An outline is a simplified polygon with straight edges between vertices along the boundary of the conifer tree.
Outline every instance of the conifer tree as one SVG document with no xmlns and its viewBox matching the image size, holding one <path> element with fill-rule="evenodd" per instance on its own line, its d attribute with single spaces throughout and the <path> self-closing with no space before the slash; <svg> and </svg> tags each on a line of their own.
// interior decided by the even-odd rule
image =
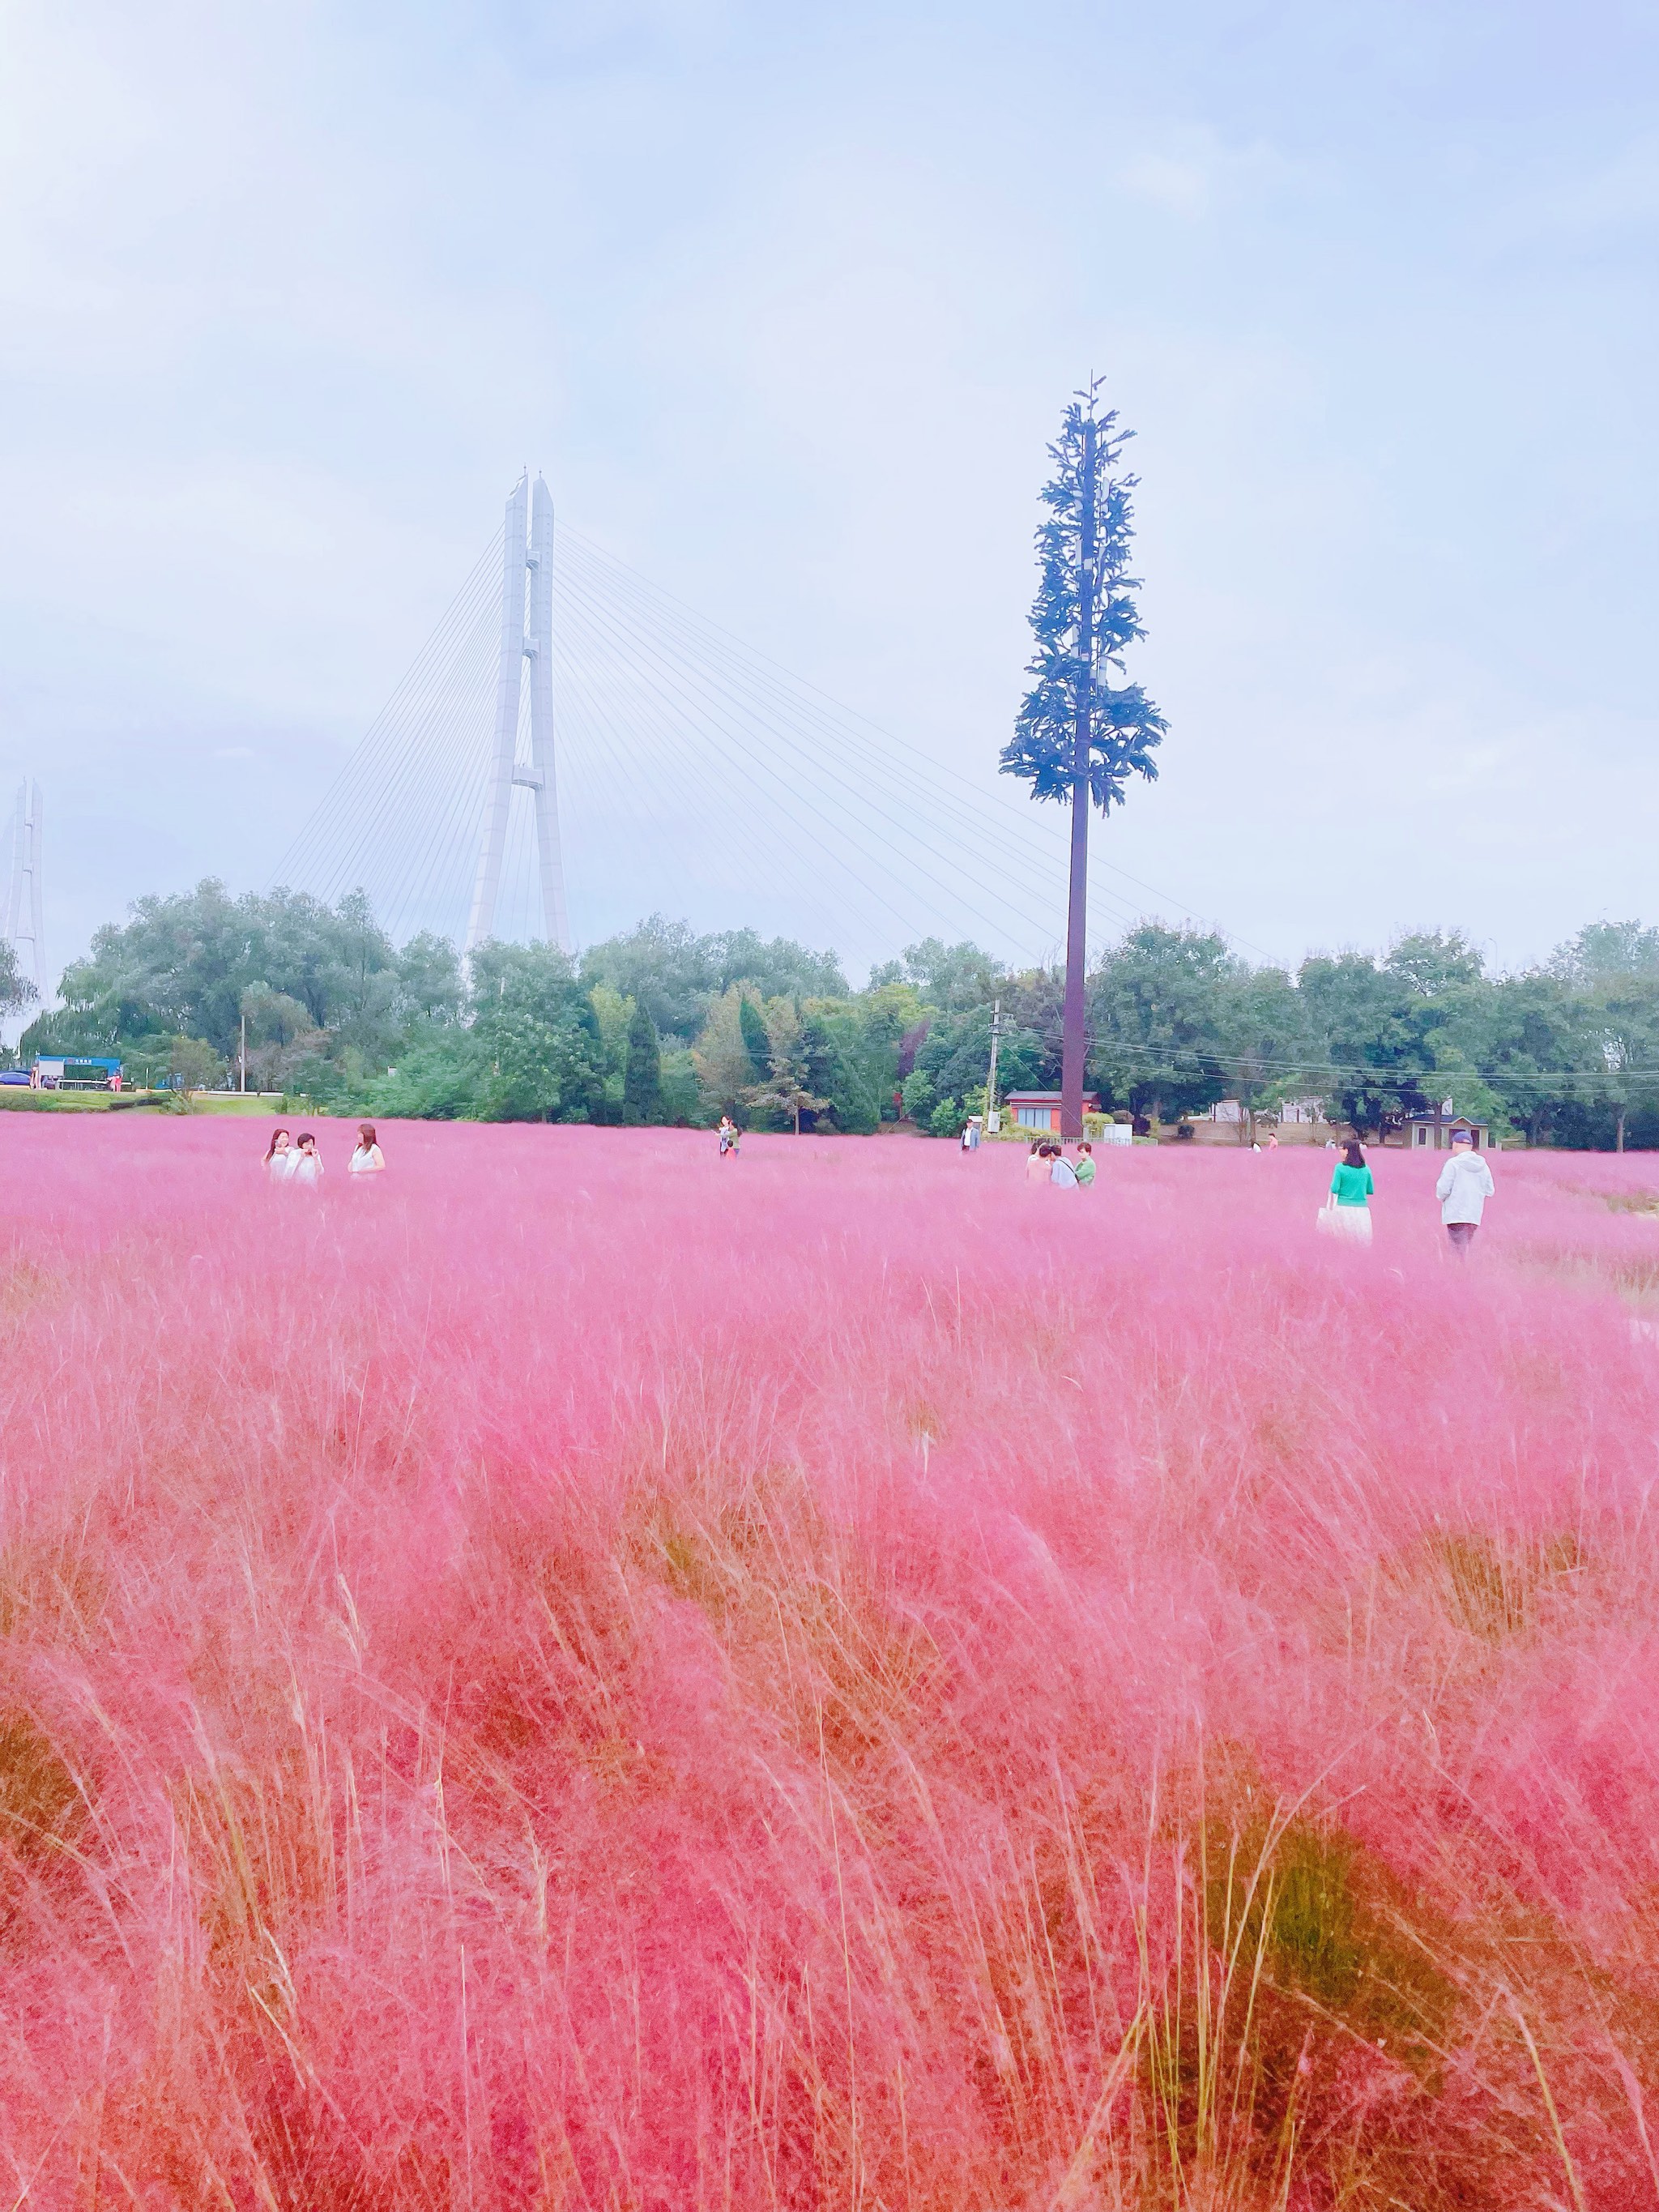
<svg viewBox="0 0 1659 2212">
<path fill-rule="evenodd" d="M 757 1071 L 744 1036 L 740 1016 L 743 997 L 738 987 L 731 987 L 712 1003 L 692 1055 L 703 1101 L 709 1111 L 733 1113 L 742 1119 L 740 1109 L 745 1091 L 755 1085 Z"/>
<path fill-rule="evenodd" d="M 657 1031 L 647 1009 L 642 1001 L 637 1004 L 627 1032 L 627 1049 L 623 1084 L 623 1118 L 629 1125 L 647 1125 L 660 1120 L 661 1108 L 660 1054 Z"/>
<path fill-rule="evenodd" d="M 751 1107 L 791 1117 L 794 1134 L 799 1135 L 802 1112 L 817 1113 L 829 1105 L 828 1098 L 808 1089 L 807 1039 L 798 1012 L 791 1000 L 781 995 L 769 1001 L 764 1012 L 769 1048 L 769 1080 L 744 1092 L 744 1102 Z"/>
<path fill-rule="evenodd" d="M 770 1049 L 767 1026 L 757 996 L 750 995 L 754 987 L 740 982 L 736 988 L 739 994 L 738 1011 L 740 1032 L 754 1066 L 756 1080 L 762 1079 L 769 1066 Z"/>
<path fill-rule="evenodd" d="M 1139 685 L 1123 681 L 1125 647 L 1143 635 L 1134 595 L 1140 580 L 1128 572 L 1136 476 L 1114 473 L 1131 433 L 1119 428 L 1115 410 L 1097 410 L 1101 380 L 1094 379 L 1068 405 L 1058 441 L 1048 450 L 1056 471 L 1041 494 L 1048 514 L 1036 534 L 1041 580 L 1030 618 L 1037 647 L 1027 671 L 1035 679 L 1018 715 L 1014 736 L 1001 755 L 1003 770 L 1029 781 L 1034 799 L 1070 801 L 1072 811 L 1066 973 L 1062 1032 L 1062 1134 L 1080 1138 L 1085 1057 L 1085 988 L 1088 824 L 1091 803 L 1104 812 L 1124 801 L 1129 775 L 1156 779 L 1155 751 L 1168 725 Z"/>
</svg>

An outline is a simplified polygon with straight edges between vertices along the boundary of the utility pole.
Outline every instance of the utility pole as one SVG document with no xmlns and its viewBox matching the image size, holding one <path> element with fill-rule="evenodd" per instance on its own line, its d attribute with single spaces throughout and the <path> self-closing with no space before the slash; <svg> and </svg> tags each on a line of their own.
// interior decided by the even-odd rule
<svg viewBox="0 0 1659 2212">
<path fill-rule="evenodd" d="M 240 1016 L 240 1091 L 242 1095 L 246 1095 L 246 1018 L 245 1010 Z"/>
<path fill-rule="evenodd" d="M 1066 965 L 1062 1031 L 1061 1141 L 1079 1142 L 1083 1135 L 1082 1105 L 1085 1052 L 1085 993 L 1088 836 L 1091 776 L 1094 632 L 1097 590 L 1097 430 L 1091 389 L 1084 424 L 1075 661 L 1075 704 Z"/>
<path fill-rule="evenodd" d="M 999 1126 L 996 1115 L 996 1087 L 1000 1033 L 1000 999 L 994 1002 L 994 1015 L 991 1035 L 991 1045 L 986 1106 L 986 1130 L 988 1134 L 996 1134 Z"/>
</svg>

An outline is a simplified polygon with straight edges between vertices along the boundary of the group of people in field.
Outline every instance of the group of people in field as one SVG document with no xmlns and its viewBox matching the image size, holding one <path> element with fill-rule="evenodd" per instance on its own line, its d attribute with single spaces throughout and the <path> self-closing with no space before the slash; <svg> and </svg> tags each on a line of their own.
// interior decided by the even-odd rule
<svg viewBox="0 0 1659 2212">
<path fill-rule="evenodd" d="M 1495 1187 L 1490 1166 L 1466 1129 L 1452 1132 L 1449 1155 L 1437 1180 L 1436 1190 L 1450 1249 L 1459 1257 L 1467 1256 Z M 1358 1139 L 1350 1139 L 1342 1148 L 1318 1222 L 1322 1230 L 1368 1245 L 1372 1235 L 1370 1200 L 1375 1193 L 1375 1181 Z M 1090 1143 L 1079 1144 L 1075 1162 L 1066 1159 L 1060 1143 L 1047 1138 L 1032 1141 L 1025 1165 L 1026 1182 L 1070 1188 L 1092 1185 L 1097 1173 Z M 1276 1139 L 1270 1139 L 1270 1150 L 1278 1150 Z"/>
<path fill-rule="evenodd" d="M 1452 1131 L 1449 1156 L 1435 1185 L 1450 1248 L 1459 1257 L 1467 1255 L 1495 1187 L 1489 1164 L 1466 1129 Z M 1359 1140 L 1351 1138 L 1342 1147 L 1317 1224 L 1324 1231 L 1368 1245 L 1373 1237 L 1370 1203 L 1376 1186 Z M 1091 1142 L 1079 1142 L 1075 1160 L 1068 1159 L 1060 1143 L 1048 1137 L 1032 1140 L 1024 1170 L 1027 1183 L 1067 1188 L 1090 1188 L 1096 1181 L 1097 1167 Z M 313 1132 L 302 1131 L 295 1142 L 288 1128 L 279 1127 L 273 1132 L 262 1164 L 272 1184 L 319 1186 L 325 1169 Z M 386 1166 L 373 1123 L 360 1123 L 356 1143 L 347 1162 L 349 1176 L 380 1174 Z M 738 1157 L 743 1132 L 728 1115 L 723 1115 L 717 1132 L 720 1158 Z"/>
<path fill-rule="evenodd" d="M 1066 1160 L 1062 1146 L 1054 1140 L 1037 1139 L 1031 1144 L 1025 1165 L 1025 1175 L 1028 1184 L 1042 1182 L 1065 1188 L 1088 1188 L 1095 1182 L 1097 1170 L 1091 1144 L 1085 1141 L 1079 1145 L 1076 1162 Z"/>
<path fill-rule="evenodd" d="M 1490 1167 L 1468 1130 L 1458 1127 L 1451 1133 L 1449 1155 L 1437 1178 L 1436 1190 L 1450 1249 L 1460 1257 L 1467 1256 L 1495 1187 Z M 1345 1143 L 1316 1224 L 1321 1230 L 1358 1243 L 1370 1244 L 1372 1235 L 1370 1201 L 1376 1188 L 1360 1142 L 1354 1137 Z M 1050 1137 L 1032 1139 L 1024 1168 L 1026 1183 L 1067 1188 L 1090 1188 L 1096 1181 L 1097 1167 L 1091 1142 L 1079 1143 L 1075 1159 L 1068 1159 L 1060 1142 Z M 718 1131 L 720 1157 L 738 1157 L 743 1133 L 728 1115 L 722 1115 Z M 963 1152 L 978 1150 L 978 1130 L 971 1123 L 961 1139 Z M 1278 1152 L 1278 1138 L 1269 1133 L 1267 1150 Z M 363 1124 L 367 1140 L 373 1146 L 373 1130 Z M 1264 1148 L 1257 1142 L 1251 1149 L 1259 1154 Z M 1334 1139 L 1328 1149 L 1340 1149 Z"/>
<path fill-rule="evenodd" d="M 1449 1155 L 1435 1184 L 1450 1249 L 1459 1257 L 1467 1256 L 1483 1217 L 1485 1202 L 1495 1194 L 1495 1183 L 1487 1160 L 1475 1146 L 1469 1131 L 1456 1128 L 1451 1134 Z M 1335 1168 L 1319 1225 L 1331 1233 L 1368 1245 L 1372 1235 L 1370 1200 L 1375 1193 L 1375 1181 L 1358 1139 L 1349 1139 Z"/>
<path fill-rule="evenodd" d="M 319 1187 L 325 1170 L 313 1133 L 302 1130 L 295 1142 L 288 1128 L 279 1127 L 273 1132 L 262 1164 L 271 1184 Z M 359 1125 L 357 1142 L 347 1163 L 349 1176 L 375 1175 L 384 1170 L 386 1164 L 374 1124 L 364 1122 Z"/>
</svg>

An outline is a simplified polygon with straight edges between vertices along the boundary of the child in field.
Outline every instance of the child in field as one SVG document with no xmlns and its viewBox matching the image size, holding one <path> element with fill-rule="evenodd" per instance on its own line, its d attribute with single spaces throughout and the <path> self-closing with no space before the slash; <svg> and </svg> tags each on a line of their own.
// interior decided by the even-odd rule
<svg viewBox="0 0 1659 2212">
<path fill-rule="evenodd" d="M 299 1136 L 297 1152 L 288 1179 L 295 1183 L 313 1188 L 319 1187 L 324 1171 L 324 1164 L 316 1149 L 316 1139 L 312 1133 L 307 1132 Z"/>
<path fill-rule="evenodd" d="M 1027 1183 L 1046 1182 L 1048 1176 L 1048 1146 L 1041 1140 L 1032 1140 L 1025 1168 Z"/>
<path fill-rule="evenodd" d="M 1342 1158 L 1334 1170 L 1330 1188 L 1332 1203 L 1325 1218 L 1332 1232 L 1366 1244 L 1372 1240 L 1372 1223 L 1368 1202 L 1375 1189 L 1374 1181 L 1358 1139 L 1348 1140 Z"/>
<path fill-rule="evenodd" d="M 1074 1173 L 1078 1185 L 1087 1188 L 1092 1185 L 1096 1178 L 1096 1164 L 1092 1157 L 1091 1145 L 1085 1140 L 1079 1146 L 1079 1157 L 1074 1166 Z"/>
<path fill-rule="evenodd" d="M 284 1182 L 289 1178 L 295 1164 L 295 1156 L 291 1149 L 289 1132 L 284 1128 L 278 1128 L 273 1133 L 262 1164 L 269 1178 L 274 1183 Z"/>
<path fill-rule="evenodd" d="M 353 1176 L 368 1175 L 383 1171 L 386 1164 L 377 1141 L 377 1134 L 374 1125 L 365 1122 L 360 1125 L 358 1142 L 349 1160 L 349 1173 Z"/>
</svg>

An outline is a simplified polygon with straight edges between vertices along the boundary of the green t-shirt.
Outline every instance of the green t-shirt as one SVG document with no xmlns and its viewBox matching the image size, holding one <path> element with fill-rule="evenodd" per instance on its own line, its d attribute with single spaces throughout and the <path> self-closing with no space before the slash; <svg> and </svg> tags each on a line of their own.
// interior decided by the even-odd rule
<svg viewBox="0 0 1659 2212">
<path fill-rule="evenodd" d="M 1334 1171 L 1331 1187 L 1339 1206 L 1364 1206 L 1375 1188 L 1371 1172 L 1368 1166 L 1355 1168 L 1344 1163 L 1338 1165 Z"/>
</svg>

